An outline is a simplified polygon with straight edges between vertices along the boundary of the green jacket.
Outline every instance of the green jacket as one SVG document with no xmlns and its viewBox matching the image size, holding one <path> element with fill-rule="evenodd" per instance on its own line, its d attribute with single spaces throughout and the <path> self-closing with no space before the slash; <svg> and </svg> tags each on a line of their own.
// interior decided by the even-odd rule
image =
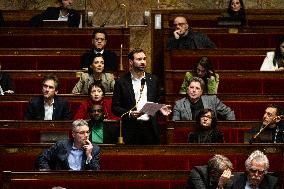
<svg viewBox="0 0 284 189">
<path fill-rule="evenodd" d="M 214 76 L 211 76 L 210 79 L 209 77 L 207 81 L 207 85 L 208 93 L 206 94 L 217 94 L 219 82 L 219 75 L 217 74 L 216 73 L 214 78 Z M 189 82 L 190 80 L 193 76 L 191 72 L 186 72 L 183 83 L 182 84 L 180 90 L 180 94 L 187 94 L 187 90 L 189 85 Z"/>
</svg>

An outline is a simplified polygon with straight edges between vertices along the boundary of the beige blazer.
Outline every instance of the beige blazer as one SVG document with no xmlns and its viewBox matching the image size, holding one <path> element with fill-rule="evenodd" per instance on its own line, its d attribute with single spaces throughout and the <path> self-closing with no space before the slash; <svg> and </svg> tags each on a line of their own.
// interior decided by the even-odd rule
<svg viewBox="0 0 284 189">
<path fill-rule="evenodd" d="M 80 78 L 79 80 L 75 86 L 72 91 L 72 94 L 88 94 L 88 91 L 89 87 L 94 81 L 93 75 L 91 75 L 87 73 L 83 73 Z M 111 73 L 103 73 L 102 76 L 102 84 L 105 89 L 105 91 L 106 93 L 113 92 L 115 82 L 114 75 Z"/>
</svg>

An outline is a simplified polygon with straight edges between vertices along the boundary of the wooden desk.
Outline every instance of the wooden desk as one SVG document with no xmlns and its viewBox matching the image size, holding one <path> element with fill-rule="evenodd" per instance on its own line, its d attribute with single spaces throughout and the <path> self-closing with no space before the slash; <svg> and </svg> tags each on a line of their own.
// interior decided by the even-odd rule
<svg viewBox="0 0 284 189">
<path fill-rule="evenodd" d="M 22 188 L 24 189 L 32 187 L 33 188 L 49 189 L 55 186 L 60 186 L 68 188 L 73 188 L 88 189 L 94 187 L 98 189 L 108 188 L 123 189 L 139 188 L 166 189 L 181 189 L 185 187 L 186 182 L 188 175 L 188 171 L 174 170 L 120 170 L 106 171 L 103 170 L 99 171 L 55 171 L 49 172 L 21 171 L 7 171 L 3 172 L 3 189 L 11 189 Z"/>
</svg>

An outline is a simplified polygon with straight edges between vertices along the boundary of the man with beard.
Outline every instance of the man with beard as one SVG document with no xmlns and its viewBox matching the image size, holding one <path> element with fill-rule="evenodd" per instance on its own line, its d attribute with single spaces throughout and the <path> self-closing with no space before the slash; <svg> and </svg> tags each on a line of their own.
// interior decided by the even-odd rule
<svg viewBox="0 0 284 189">
<path fill-rule="evenodd" d="M 195 132 L 191 132 L 189 133 L 188 142 L 191 143 L 224 143 L 224 136 L 222 132 L 217 129 L 217 119 L 214 113 L 211 109 L 202 109 L 197 116 L 196 122 L 197 124 L 197 129 Z"/>
<path fill-rule="evenodd" d="M 61 5 L 58 7 L 49 7 L 42 13 L 33 17 L 30 21 L 30 25 L 36 27 L 42 26 L 43 24 L 43 20 L 50 20 L 67 21 L 69 27 L 79 27 L 80 21 L 80 16 L 78 12 L 76 10 L 72 9 L 73 0 L 58 0 L 58 3 Z"/>
<path fill-rule="evenodd" d="M 171 50 L 176 49 L 209 49 L 216 48 L 216 46 L 204 33 L 198 32 L 194 32 L 189 26 L 187 21 L 185 17 L 179 16 L 174 19 L 174 29 L 173 36 L 169 38 L 167 45 L 167 49 Z"/>
<path fill-rule="evenodd" d="M 151 102 L 155 103 L 159 102 L 159 95 L 160 91 L 157 78 L 153 75 L 146 72 L 147 63 L 146 60 L 146 56 L 143 50 L 139 48 L 135 48 L 128 54 L 128 58 L 130 70 L 127 74 L 118 79 L 115 84 L 114 89 L 112 101 L 112 111 L 116 116 L 120 116 L 122 123 L 123 135 L 126 144 L 160 144 L 160 134 L 156 119 L 157 114 L 151 116 L 140 111 L 147 102 Z M 171 105 L 165 105 L 159 110 L 164 116 L 168 116 L 171 112 Z"/>
<path fill-rule="evenodd" d="M 238 173 L 234 174 L 234 176 L 231 187 L 228 188 L 232 189 L 280 189 L 279 182 L 279 180 L 275 177 L 267 174 L 269 167 L 269 161 L 266 155 L 262 152 L 258 150 L 255 150 L 255 151 L 251 153 L 247 160 L 245 161 L 246 173 Z"/>
<path fill-rule="evenodd" d="M 95 29 L 93 32 L 92 36 L 92 40 L 93 48 L 88 52 L 84 54 L 83 55 L 81 59 L 81 68 L 84 69 L 88 69 L 90 65 L 89 66 L 90 58 L 91 58 L 93 54 L 97 54 L 99 53 L 103 55 L 104 63 L 104 71 L 113 73 L 113 72 L 117 71 L 117 66 L 116 59 L 117 57 L 115 53 L 109 50 L 105 49 L 105 48 L 107 44 L 107 33 L 102 29 Z"/>
<path fill-rule="evenodd" d="M 117 126 L 112 125 L 113 121 L 110 121 L 104 122 L 104 110 L 103 106 L 98 104 L 94 104 L 90 109 L 89 112 L 91 120 L 88 122 L 90 129 L 90 139 L 92 143 L 96 143 L 97 144 L 101 143 L 108 144 L 114 144 L 117 142 L 119 135 L 119 127 Z"/>
<path fill-rule="evenodd" d="M 31 99 L 28 106 L 27 110 L 25 114 L 25 119 L 28 120 L 71 120 L 72 116 L 71 112 L 70 112 L 68 103 L 67 102 L 64 98 L 57 96 L 58 92 L 58 89 L 60 85 L 59 79 L 54 75 L 47 75 L 43 77 L 42 86 L 42 94 L 41 96 L 37 96 Z"/>
<path fill-rule="evenodd" d="M 284 141 L 284 130 L 283 126 L 280 122 L 283 117 L 283 111 L 278 105 L 274 104 L 269 104 L 271 105 L 268 105 L 263 116 L 263 120 L 262 125 L 259 126 L 251 129 L 248 133 L 249 137 L 245 137 L 245 142 L 254 143 L 283 143 Z"/>
<path fill-rule="evenodd" d="M 91 143 L 89 139 L 90 132 L 88 124 L 85 120 L 77 120 L 72 123 L 72 139 L 67 139 L 58 141 L 50 148 L 44 151 L 37 159 L 36 164 L 38 169 L 43 171 L 50 170 L 100 170 L 100 148 L 96 145 Z"/>
</svg>

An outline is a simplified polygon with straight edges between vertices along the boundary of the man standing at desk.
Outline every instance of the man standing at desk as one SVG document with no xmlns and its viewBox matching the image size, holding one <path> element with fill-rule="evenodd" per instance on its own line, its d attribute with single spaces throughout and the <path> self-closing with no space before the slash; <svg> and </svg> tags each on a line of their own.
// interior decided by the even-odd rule
<svg viewBox="0 0 284 189">
<path fill-rule="evenodd" d="M 136 48 L 129 53 L 128 56 L 130 71 L 125 75 L 118 79 L 115 84 L 114 89 L 112 103 L 112 110 L 115 115 L 122 117 L 123 133 L 125 140 L 126 144 L 160 144 L 160 134 L 156 119 L 156 114 L 155 116 L 151 116 L 138 111 L 148 102 L 152 102 L 157 103 L 159 100 L 159 92 L 160 92 L 157 78 L 153 75 L 149 73 L 145 72 L 147 66 L 146 59 L 146 55 L 142 49 Z M 171 113 L 170 106 L 165 104 L 160 110 L 161 113 L 166 116 Z"/>
</svg>

